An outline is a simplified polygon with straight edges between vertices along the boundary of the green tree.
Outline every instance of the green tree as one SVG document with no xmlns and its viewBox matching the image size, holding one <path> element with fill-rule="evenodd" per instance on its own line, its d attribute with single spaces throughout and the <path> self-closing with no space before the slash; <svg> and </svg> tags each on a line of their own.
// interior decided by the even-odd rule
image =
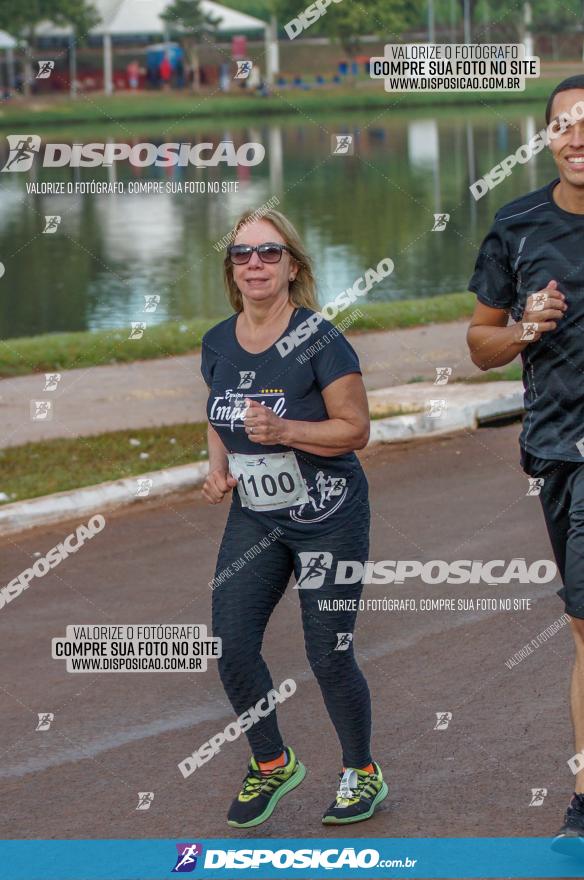
<svg viewBox="0 0 584 880">
<path fill-rule="evenodd" d="M 58 26 L 72 26 L 74 30 L 74 38 L 77 43 L 83 42 L 89 30 L 100 21 L 100 16 L 94 6 L 86 0 L 17 0 L 0 0 L 0 28 L 28 44 L 28 50 L 25 55 L 24 94 L 30 94 L 30 84 L 33 78 L 30 51 L 35 47 L 37 26 L 44 21 L 49 21 Z"/>
<path fill-rule="evenodd" d="M 345 0 L 337 4 L 331 4 L 315 24 L 310 27 L 310 34 L 326 35 L 339 41 L 349 56 L 355 55 L 361 47 L 361 38 L 366 35 L 376 35 L 387 38 L 387 42 L 398 42 L 398 36 L 419 23 L 421 13 L 424 8 L 424 0 Z M 281 24 L 299 15 L 309 5 L 303 0 L 274 0 L 275 8 Z"/>
<path fill-rule="evenodd" d="M 200 75 L 199 48 L 204 38 L 215 33 L 222 19 L 206 13 L 200 8 L 200 0 L 176 0 L 161 14 L 161 18 L 168 24 L 171 34 L 177 38 L 183 47 L 193 72 L 192 85 L 193 90 L 197 91 L 200 86 Z"/>
</svg>

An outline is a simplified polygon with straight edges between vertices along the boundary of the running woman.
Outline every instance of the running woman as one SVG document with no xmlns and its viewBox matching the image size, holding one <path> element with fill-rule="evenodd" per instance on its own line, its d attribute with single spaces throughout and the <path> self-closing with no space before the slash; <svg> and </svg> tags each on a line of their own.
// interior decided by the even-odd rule
<svg viewBox="0 0 584 880">
<path fill-rule="evenodd" d="M 367 820 L 389 792 L 379 767 L 370 753 L 371 703 L 367 683 L 354 658 L 353 634 L 362 584 L 334 584 L 338 560 L 368 560 L 370 517 L 367 480 L 355 452 L 367 445 L 369 434 L 368 404 L 357 355 L 344 336 L 318 313 L 312 266 L 294 227 L 281 213 L 271 210 L 257 221 L 249 211 L 236 223 L 234 243 L 228 247 L 224 265 L 225 284 L 234 314 L 211 329 L 203 338 L 201 372 L 209 389 L 208 418 L 209 473 L 202 492 L 208 503 L 217 504 L 232 492 L 231 505 L 217 560 L 212 601 L 213 633 L 223 641 L 218 673 L 237 716 L 258 705 L 264 716 L 246 731 L 252 754 L 243 784 L 228 813 L 228 825 L 241 828 L 259 825 L 270 816 L 281 797 L 301 783 L 306 771 L 291 747 L 284 744 L 275 711 L 266 711 L 266 698 L 273 690 L 272 678 L 260 651 L 268 620 L 294 575 L 300 601 L 306 653 L 341 744 L 343 769 L 337 795 L 321 820 L 328 825 Z M 335 600 L 334 611 L 323 610 L 322 599 Z M 253 547 L 253 561 L 245 561 Z"/>
<path fill-rule="evenodd" d="M 483 242 L 469 286 L 478 300 L 467 336 L 473 362 L 483 370 L 507 364 L 520 354 L 523 362 L 525 417 L 520 438 L 521 466 L 530 477 L 543 479 L 540 495 L 544 517 L 563 586 L 558 592 L 565 604 L 575 643 L 575 661 L 571 682 L 571 703 L 576 752 L 584 749 L 584 399 L 582 384 L 584 369 L 584 248 L 584 102 L 584 75 L 567 78 L 554 89 L 547 103 L 546 120 L 551 138 L 549 145 L 560 176 L 540 189 L 511 202 L 498 211 L 491 229 Z M 554 840 L 554 849 L 570 848 L 569 838 L 584 838 L 584 771 L 577 773 L 575 789 L 561 829 Z"/>
</svg>

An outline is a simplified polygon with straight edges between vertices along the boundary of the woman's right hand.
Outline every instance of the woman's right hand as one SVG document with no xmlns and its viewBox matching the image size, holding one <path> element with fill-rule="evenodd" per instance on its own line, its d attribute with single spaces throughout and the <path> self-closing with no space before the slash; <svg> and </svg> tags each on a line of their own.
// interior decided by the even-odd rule
<svg viewBox="0 0 584 880">
<path fill-rule="evenodd" d="M 237 480 L 227 471 L 223 469 L 218 469 L 209 472 L 202 489 L 202 495 L 208 503 L 217 504 L 221 502 L 227 493 L 237 486 Z"/>
</svg>

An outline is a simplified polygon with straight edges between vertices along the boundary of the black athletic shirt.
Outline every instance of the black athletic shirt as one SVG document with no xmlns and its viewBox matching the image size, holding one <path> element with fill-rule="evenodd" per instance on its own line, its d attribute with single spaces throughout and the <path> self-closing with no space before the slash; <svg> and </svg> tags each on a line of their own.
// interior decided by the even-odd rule
<svg viewBox="0 0 584 880">
<path fill-rule="evenodd" d="M 281 417 L 303 421 L 321 421 L 328 418 L 322 392 L 329 384 L 344 375 L 361 372 L 358 356 L 343 334 L 324 318 L 314 332 L 285 355 L 281 355 L 275 343 L 262 353 L 249 353 L 238 343 L 235 330 L 237 313 L 218 324 L 205 334 L 202 341 L 201 372 L 206 383 L 211 389 L 207 404 L 208 420 L 218 434 L 228 452 L 255 455 L 287 451 L 290 447 L 279 445 L 270 446 L 252 442 L 245 431 L 243 419 L 244 398 L 248 397 L 270 407 Z M 326 520 L 334 513 L 336 521 L 356 515 L 355 503 L 362 505 L 367 483 L 359 461 L 354 451 L 329 458 L 294 449 L 310 500 L 308 504 L 268 512 L 254 511 L 254 515 L 285 524 L 288 530 L 305 532 L 308 525 Z M 288 326 L 278 341 L 290 337 L 315 312 L 306 308 L 299 308 L 292 313 Z"/>
<path fill-rule="evenodd" d="M 560 460 L 583 461 L 576 444 L 584 437 L 584 215 L 564 211 L 553 200 L 552 192 L 559 178 L 545 186 L 509 203 L 496 213 L 494 222 L 481 247 L 469 286 L 480 302 L 495 308 L 508 309 L 515 320 L 520 321 L 529 295 L 545 288 L 550 280 L 556 279 L 560 291 L 565 295 L 568 309 L 555 330 L 542 334 L 539 340 L 528 344 L 522 352 L 525 412 L 520 444 L 525 451 L 542 458 Z"/>
</svg>

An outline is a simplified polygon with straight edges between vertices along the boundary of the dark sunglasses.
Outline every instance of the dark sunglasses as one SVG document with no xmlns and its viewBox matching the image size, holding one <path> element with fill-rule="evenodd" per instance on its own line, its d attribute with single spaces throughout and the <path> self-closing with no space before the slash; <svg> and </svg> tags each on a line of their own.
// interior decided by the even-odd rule
<svg viewBox="0 0 584 880">
<path fill-rule="evenodd" d="M 254 251 L 256 252 L 263 263 L 277 263 L 281 260 L 283 251 L 285 250 L 291 253 L 290 248 L 282 244 L 269 242 L 257 246 L 253 246 L 241 244 L 229 246 L 227 250 L 232 263 L 236 265 L 242 265 L 249 262 Z"/>
</svg>

